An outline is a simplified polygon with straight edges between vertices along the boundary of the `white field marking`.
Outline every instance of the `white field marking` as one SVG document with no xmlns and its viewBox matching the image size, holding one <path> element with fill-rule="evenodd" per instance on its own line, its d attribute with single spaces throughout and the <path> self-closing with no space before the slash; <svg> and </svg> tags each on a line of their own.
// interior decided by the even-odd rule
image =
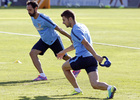
<svg viewBox="0 0 140 100">
<path fill-rule="evenodd" d="M 25 19 L 23 20 L 30 19 L 32 18 L 0 18 L 0 20 L 16 20 L 21 19 L 19 20 Z"/>
<path fill-rule="evenodd" d="M 86 20 L 95 19 L 125 19 L 127 18 L 106 18 L 93 17 L 83 18 L 85 17 L 81 18 L 83 17 L 79 17 L 79 19 L 88 19 Z M 30 17 L 26 18 L 22 18 L 16 17 L 18 18 L 13 17 L 15 18 L 0 18 L 0 20 L 6 19 L 9 20 L 7 19 L 11 20 L 11 19 L 13 20 L 16 19 L 14 20 L 19 19 L 32 19 Z M 52 17 L 52 19 L 62 19 L 60 18 Z M 139 21 L 140 18 L 135 18 L 136 21 L 138 19 Z M 131 19 L 134 20 L 134 18 L 128 18 L 127 19 Z"/>
<path fill-rule="evenodd" d="M 0 62 L 0 64 L 8 64 L 17 63 L 22 64 L 22 62 L 18 61 L 14 61 L 16 62 Z"/>
<path fill-rule="evenodd" d="M 29 36 L 39 37 L 41 36 L 37 35 L 25 34 L 18 33 L 6 32 L 0 31 L 0 33 L 9 34 L 16 35 Z"/>
<path fill-rule="evenodd" d="M 134 47 L 124 46 L 111 44 L 102 43 L 92 42 L 95 44 L 103 45 L 116 47 L 120 47 L 124 48 L 135 49 L 140 50 L 140 48 Z M 0 33 L 10 34 L 15 35 L 29 36 L 40 37 L 39 35 L 38 35 L 24 34 L 18 33 L 6 32 L 0 31 Z"/>
<path fill-rule="evenodd" d="M 0 64 L 4 64 L 13 63 L 15 62 L 0 62 Z"/>
<path fill-rule="evenodd" d="M 95 44 L 103 45 L 116 47 L 120 47 L 124 48 L 135 49 L 140 50 L 140 48 L 133 47 L 125 46 L 118 45 L 110 44 L 102 43 L 92 42 Z"/>
</svg>

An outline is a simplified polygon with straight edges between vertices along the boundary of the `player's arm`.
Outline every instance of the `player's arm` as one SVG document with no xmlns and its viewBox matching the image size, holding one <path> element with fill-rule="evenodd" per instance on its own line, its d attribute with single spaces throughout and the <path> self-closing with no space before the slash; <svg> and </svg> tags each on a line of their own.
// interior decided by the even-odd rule
<svg viewBox="0 0 140 100">
<path fill-rule="evenodd" d="M 103 59 L 102 57 L 97 54 L 93 48 L 85 38 L 84 38 L 81 43 L 82 43 L 87 50 L 94 56 L 97 61 L 101 63 Z"/>
<path fill-rule="evenodd" d="M 55 30 L 56 30 L 60 32 L 62 34 L 67 37 L 71 40 L 71 37 L 68 33 L 61 28 L 57 26 L 56 25 Z M 72 42 L 73 41 L 71 41 L 71 42 Z"/>
<path fill-rule="evenodd" d="M 61 51 L 57 54 L 57 58 L 60 59 L 62 59 L 65 54 L 70 51 L 74 50 L 74 48 L 73 43 L 72 45 L 65 49 Z"/>
</svg>

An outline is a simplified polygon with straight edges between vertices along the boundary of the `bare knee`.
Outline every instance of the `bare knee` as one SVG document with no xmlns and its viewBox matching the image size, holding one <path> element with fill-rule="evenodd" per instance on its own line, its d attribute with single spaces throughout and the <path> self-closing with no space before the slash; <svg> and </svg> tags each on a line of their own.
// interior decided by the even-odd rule
<svg viewBox="0 0 140 100">
<path fill-rule="evenodd" d="M 63 71 L 67 69 L 66 68 L 64 64 L 63 63 L 62 68 Z"/>
<path fill-rule="evenodd" d="M 29 54 L 31 58 L 35 53 L 34 50 L 31 50 Z"/>
<path fill-rule="evenodd" d="M 68 59 L 62 66 L 62 70 L 64 71 L 71 70 L 71 67 Z"/>
<path fill-rule="evenodd" d="M 34 50 L 31 50 L 29 54 L 30 56 L 31 57 L 36 56 L 41 52 L 37 50 L 32 49 Z"/>
</svg>

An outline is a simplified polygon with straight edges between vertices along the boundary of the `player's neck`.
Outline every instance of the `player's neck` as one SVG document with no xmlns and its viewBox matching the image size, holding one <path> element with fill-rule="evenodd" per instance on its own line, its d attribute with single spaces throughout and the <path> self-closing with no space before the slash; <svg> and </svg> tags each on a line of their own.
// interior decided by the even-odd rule
<svg viewBox="0 0 140 100">
<path fill-rule="evenodd" d="M 76 23 L 76 21 L 73 21 L 71 24 L 72 29 L 73 27 Z"/>
<path fill-rule="evenodd" d="M 34 17 L 34 19 L 37 19 L 39 15 L 39 13 L 36 13 Z"/>
</svg>

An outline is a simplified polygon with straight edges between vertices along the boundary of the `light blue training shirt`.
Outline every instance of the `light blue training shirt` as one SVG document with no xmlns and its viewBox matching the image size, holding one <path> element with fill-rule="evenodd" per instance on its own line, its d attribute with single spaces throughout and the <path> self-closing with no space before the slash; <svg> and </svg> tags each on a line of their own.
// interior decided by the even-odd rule
<svg viewBox="0 0 140 100">
<path fill-rule="evenodd" d="M 92 56 L 92 54 L 86 49 L 82 43 L 81 43 L 84 38 L 89 42 L 92 47 L 92 42 L 90 34 L 88 29 L 85 25 L 80 23 L 76 23 L 73 27 L 71 31 L 71 36 L 75 50 L 76 50 L 76 56 L 84 56 L 82 57 Z"/>
<path fill-rule="evenodd" d="M 41 13 L 39 13 L 39 15 L 37 19 L 34 19 L 34 17 L 31 17 L 33 23 L 40 35 L 43 42 L 44 41 L 46 44 L 51 45 L 52 45 L 58 37 L 59 35 L 58 34 L 54 29 L 56 26 L 56 24 L 47 16 Z"/>
</svg>

